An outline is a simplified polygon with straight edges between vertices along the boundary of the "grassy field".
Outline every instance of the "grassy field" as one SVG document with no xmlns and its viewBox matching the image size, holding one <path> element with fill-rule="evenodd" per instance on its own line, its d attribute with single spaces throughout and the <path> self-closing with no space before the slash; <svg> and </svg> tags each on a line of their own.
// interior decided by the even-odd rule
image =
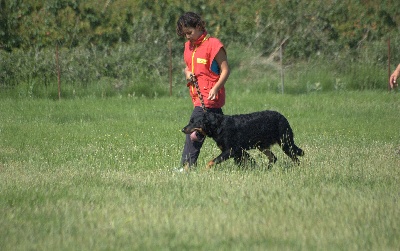
<svg viewBox="0 0 400 251">
<path fill-rule="evenodd" d="M 224 113 L 229 114 L 244 113 L 267 109 L 278 110 L 289 119 L 295 134 L 295 141 L 306 153 L 299 167 L 295 167 L 279 148 L 273 147 L 279 162 L 270 170 L 265 170 L 267 159 L 256 152 L 251 152 L 260 166 L 255 170 L 241 170 L 235 167 L 231 159 L 211 171 L 203 171 L 202 166 L 219 152 L 213 141 L 207 140 L 200 156 L 198 169 L 188 174 L 173 172 L 179 163 L 184 136 L 179 130 L 186 124 L 192 108 L 189 99 L 176 97 L 151 99 L 134 98 L 84 99 L 53 101 L 45 99 L 0 99 L 0 250 L 398 250 L 400 246 L 400 115 L 400 98 L 399 94 L 378 91 L 338 92 L 285 95 L 266 93 L 229 93 Z"/>
</svg>

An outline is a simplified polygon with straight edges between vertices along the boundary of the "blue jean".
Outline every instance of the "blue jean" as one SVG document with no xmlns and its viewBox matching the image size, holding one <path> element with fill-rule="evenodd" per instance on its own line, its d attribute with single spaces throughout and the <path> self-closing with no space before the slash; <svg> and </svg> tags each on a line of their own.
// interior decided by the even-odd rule
<svg viewBox="0 0 400 251">
<path fill-rule="evenodd" d="M 204 140 L 198 141 L 192 141 L 190 138 L 190 134 L 187 134 L 183 150 L 181 161 L 182 166 L 189 164 L 190 167 L 195 165 L 197 164 L 197 160 L 200 153 L 201 148 L 204 142 Z M 196 106 L 193 111 L 190 118 L 191 119 L 195 117 L 201 116 L 204 112 L 202 108 L 203 107 Z M 224 114 L 221 108 L 207 108 L 207 112 L 211 112 L 220 114 Z"/>
</svg>

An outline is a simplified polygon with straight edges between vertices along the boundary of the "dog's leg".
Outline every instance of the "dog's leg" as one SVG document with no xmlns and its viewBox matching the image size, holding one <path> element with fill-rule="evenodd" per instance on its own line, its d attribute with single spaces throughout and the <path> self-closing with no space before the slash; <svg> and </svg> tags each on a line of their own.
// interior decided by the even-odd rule
<svg viewBox="0 0 400 251">
<path fill-rule="evenodd" d="M 209 169 L 216 164 L 218 164 L 234 156 L 233 152 L 230 150 L 225 150 L 218 156 L 212 160 L 208 162 L 206 168 Z"/>
<path fill-rule="evenodd" d="M 270 149 L 265 149 L 261 150 L 262 152 L 263 153 L 268 157 L 270 163 L 275 163 L 277 160 L 277 158 Z"/>
<path fill-rule="evenodd" d="M 277 160 L 277 158 L 270 149 L 258 149 L 267 156 L 269 160 L 268 167 L 269 170 L 272 166 Z"/>
<path fill-rule="evenodd" d="M 252 168 L 254 168 L 256 165 L 256 161 L 244 150 L 242 150 L 241 154 L 237 154 L 234 158 L 235 164 L 236 164 L 241 167 L 245 167 L 249 166 Z"/>
</svg>

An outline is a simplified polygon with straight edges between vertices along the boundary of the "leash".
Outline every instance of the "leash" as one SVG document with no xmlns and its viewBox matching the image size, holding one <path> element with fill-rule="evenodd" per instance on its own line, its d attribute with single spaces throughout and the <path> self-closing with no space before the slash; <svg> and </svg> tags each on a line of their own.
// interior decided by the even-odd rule
<svg viewBox="0 0 400 251">
<path fill-rule="evenodd" d="M 197 79 L 196 78 L 193 74 L 190 74 L 190 78 L 191 82 L 195 87 L 197 91 L 198 96 L 201 102 L 201 105 L 204 112 L 206 112 L 206 109 L 202 95 L 200 91 L 200 90 Z"/>
<path fill-rule="evenodd" d="M 201 94 L 197 79 L 194 75 L 195 74 L 190 74 L 190 80 L 191 82 L 195 87 L 197 91 L 198 96 L 201 102 L 201 105 L 204 112 L 206 112 L 206 109 L 203 98 Z M 208 33 L 203 39 L 200 44 L 195 47 L 192 54 L 192 73 L 194 73 L 194 56 L 196 52 L 198 47 L 211 36 Z"/>
</svg>

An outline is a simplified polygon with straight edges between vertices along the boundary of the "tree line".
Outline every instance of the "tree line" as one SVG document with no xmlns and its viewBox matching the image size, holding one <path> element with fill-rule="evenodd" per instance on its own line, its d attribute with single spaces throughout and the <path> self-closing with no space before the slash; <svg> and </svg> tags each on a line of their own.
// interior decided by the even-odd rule
<svg viewBox="0 0 400 251">
<path fill-rule="evenodd" d="M 167 61 L 171 60 L 174 65 L 181 64 L 184 39 L 178 38 L 175 33 L 176 21 L 185 11 L 193 11 L 199 13 L 205 21 L 209 34 L 218 37 L 226 46 L 233 45 L 258 51 L 260 56 L 270 56 L 284 42 L 285 57 L 287 61 L 304 61 L 314 57 L 323 57 L 328 61 L 337 58 L 344 58 L 348 61 L 369 60 L 383 65 L 388 59 L 386 44 L 390 38 L 395 46 L 400 40 L 399 32 L 400 20 L 400 1 L 392 0 L 357 0 L 341 1 L 335 0 L 319 1 L 297 0 L 255 0 L 250 3 L 245 0 L 149 0 L 46 0 L 42 1 L 30 0 L 0 0 L 0 89 L 10 89 L 25 83 L 29 92 L 54 82 L 55 74 L 54 49 L 59 49 L 63 80 L 72 85 L 71 90 L 80 87 L 86 88 L 92 83 L 98 84 L 103 82 L 113 86 L 103 88 L 120 89 L 132 89 L 131 93 L 139 89 L 143 92 L 155 92 L 152 87 L 142 85 L 146 82 L 165 84 L 170 69 Z M 400 53 L 393 53 L 392 60 L 400 63 Z M 173 79 L 174 83 L 181 80 Z"/>
<path fill-rule="evenodd" d="M 243 0 L 218 0 L 200 1 L 156 0 L 145 1 L 111 0 L 96 1 L 92 0 L 49 0 L 45 1 L 25 0 L 0 0 L 0 49 L 10 51 L 17 49 L 42 48 L 53 46 L 56 42 L 64 47 L 71 48 L 82 46 L 112 47 L 119 43 L 157 43 L 164 44 L 169 40 L 176 40 L 175 31 L 176 20 L 184 11 L 191 10 L 200 13 L 206 21 L 210 33 L 221 38 L 225 43 L 238 42 L 248 46 L 253 46 L 267 52 L 286 39 L 289 43 L 286 48 L 288 55 L 296 57 L 307 57 L 317 52 L 328 53 L 345 49 L 356 49 L 368 42 L 382 40 L 392 33 L 395 37 L 399 30 L 400 20 L 400 2 L 392 0 L 375 1 L 369 0 L 338 1 L 334 0 L 323 1 L 289 0 L 276 1 L 254 0 L 251 4 Z"/>
</svg>

